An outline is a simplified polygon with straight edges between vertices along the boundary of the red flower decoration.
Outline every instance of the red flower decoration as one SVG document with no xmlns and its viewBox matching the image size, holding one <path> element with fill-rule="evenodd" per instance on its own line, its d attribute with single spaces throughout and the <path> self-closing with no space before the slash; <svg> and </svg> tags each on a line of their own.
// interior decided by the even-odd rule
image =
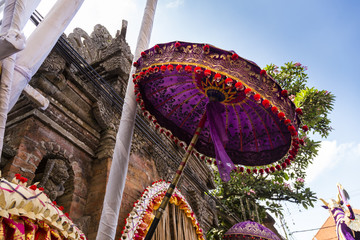
<svg viewBox="0 0 360 240">
<path fill-rule="evenodd" d="M 291 136 L 298 136 L 298 132 L 297 131 L 293 131 L 289 133 L 291 133 Z"/>
<path fill-rule="evenodd" d="M 175 44 L 176 49 L 177 48 L 181 47 L 181 43 L 177 42 Z"/>
<path fill-rule="evenodd" d="M 291 151 L 290 149 L 289 154 L 294 157 L 296 156 L 296 152 L 292 150 Z"/>
<path fill-rule="evenodd" d="M 282 169 L 284 169 L 288 166 L 287 165 L 284 161 L 281 165 Z"/>
<path fill-rule="evenodd" d="M 203 48 L 205 52 L 208 52 L 210 47 L 207 43 L 206 46 L 205 44 Z"/>
<path fill-rule="evenodd" d="M 31 185 L 29 188 L 35 191 L 37 188 L 37 186 L 35 185 Z"/>
<path fill-rule="evenodd" d="M 254 175 L 255 174 L 259 173 L 258 172 L 258 171 L 255 167 L 253 170 Z"/>
<path fill-rule="evenodd" d="M 17 173 L 16 175 L 15 173 L 15 178 L 19 180 L 21 178 L 21 174 Z"/>
<path fill-rule="evenodd" d="M 277 163 L 276 168 L 277 170 L 281 170 L 281 166 L 278 164 Z"/>
<path fill-rule="evenodd" d="M 289 160 L 293 160 L 295 158 L 291 155 L 289 155 L 288 158 Z"/>
<path fill-rule="evenodd" d="M 136 60 L 133 64 L 134 67 L 137 67 L 139 65 L 137 61 Z"/>
<path fill-rule="evenodd" d="M 179 72 L 181 72 L 183 68 L 183 66 L 181 65 L 177 65 L 176 70 Z"/>
<path fill-rule="evenodd" d="M 57 205 L 57 202 L 55 201 L 52 202 L 53 205 Z"/>
<path fill-rule="evenodd" d="M 167 66 L 167 68 L 169 71 L 173 71 L 174 70 L 174 66 L 170 64 L 170 65 Z"/>
<path fill-rule="evenodd" d="M 206 77 L 210 77 L 211 75 L 211 70 L 207 69 L 205 71 L 204 69 L 204 74 Z"/>
<path fill-rule="evenodd" d="M 275 167 L 273 166 L 271 166 L 270 169 L 271 172 L 275 172 Z"/>
<path fill-rule="evenodd" d="M 42 187 L 37 188 L 41 191 L 44 191 L 44 188 Z"/>
<path fill-rule="evenodd" d="M 146 56 L 146 53 L 145 52 L 141 52 L 141 56 L 144 57 Z"/>
<path fill-rule="evenodd" d="M 279 112 L 281 113 L 278 113 L 278 118 L 281 119 L 285 118 L 285 114 L 283 112 Z"/>
<path fill-rule="evenodd" d="M 226 78 L 225 83 L 225 84 L 229 85 L 233 83 L 233 80 L 230 78 Z"/>
<path fill-rule="evenodd" d="M 237 91 L 242 90 L 243 90 L 244 87 L 242 83 L 240 82 L 236 82 L 235 85 L 236 90 L 239 90 Z"/>
<path fill-rule="evenodd" d="M 185 66 L 185 71 L 188 73 L 192 72 L 192 67 L 190 66 Z"/>
<path fill-rule="evenodd" d="M 202 71 L 201 67 L 195 67 L 194 71 L 198 74 L 200 74 Z"/>
<path fill-rule="evenodd" d="M 285 163 L 288 165 L 292 164 L 291 163 L 291 161 L 288 157 L 286 160 L 285 158 Z"/>
<path fill-rule="evenodd" d="M 288 91 L 287 90 L 283 90 L 282 89 L 281 94 L 283 97 L 287 97 L 288 95 Z"/>
<path fill-rule="evenodd" d="M 154 71 L 155 73 L 159 72 L 159 67 L 154 67 Z"/>
<path fill-rule="evenodd" d="M 164 72 L 166 71 L 167 67 L 164 65 L 163 64 L 160 68 L 161 71 Z"/>
<path fill-rule="evenodd" d="M 278 112 L 278 108 L 275 106 L 274 105 L 271 109 L 271 111 L 275 114 L 279 113 Z"/>
<path fill-rule="evenodd" d="M 244 167 L 240 167 L 239 170 L 240 172 L 244 172 Z"/>
<path fill-rule="evenodd" d="M 63 206 L 59 206 L 58 208 L 61 212 L 62 210 L 63 212 L 64 208 Z"/>
<path fill-rule="evenodd" d="M 240 57 L 235 53 L 231 56 L 231 59 L 235 61 L 236 60 Z"/>
<path fill-rule="evenodd" d="M 262 101 L 262 105 L 266 108 L 268 108 L 270 105 L 270 101 L 266 99 Z"/>
<path fill-rule="evenodd" d="M 249 169 L 246 169 L 247 173 L 250 174 L 251 174 L 251 169 L 247 168 Z"/>
<path fill-rule="evenodd" d="M 291 120 L 287 119 L 285 119 L 284 122 L 285 125 L 289 125 L 291 122 Z"/>
<path fill-rule="evenodd" d="M 305 143 L 303 139 L 300 139 L 299 142 L 301 145 L 304 145 Z"/>
<path fill-rule="evenodd" d="M 293 125 L 289 125 L 288 128 L 289 131 L 291 132 L 296 131 L 295 127 Z"/>
<path fill-rule="evenodd" d="M 305 132 L 309 130 L 308 126 L 307 125 L 303 125 L 305 126 L 302 126 L 303 131 L 305 131 Z"/>
<path fill-rule="evenodd" d="M 214 77 L 215 80 L 220 80 L 222 78 L 221 74 L 217 73 L 216 73 Z"/>
<path fill-rule="evenodd" d="M 18 180 L 20 180 L 20 182 L 24 183 L 28 181 L 28 179 L 24 177 L 22 177 Z"/>
<path fill-rule="evenodd" d="M 244 94 L 248 94 L 253 90 L 251 88 L 246 88 L 244 92 L 246 93 Z"/>
<path fill-rule="evenodd" d="M 68 213 L 64 213 L 67 218 L 69 218 L 69 214 Z"/>
<path fill-rule="evenodd" d="M 160 49 L 159 45 L 155 45 L 154 48 L 154 49 L 157 53 Z"/>
<path fill-rule="evenodd" d="M 259 173 L 262 174 L 264 174 L 264 169 L 260 168 L 262 169 L 259 169 Z"/>
<path fill-rule="evenodd" d="M 266 75 L 266 70 L 261 70 L 260 73 L 260 75 Z"/>
<path fill-rule="evenodd" d="M 297 114 L 302 115 L 303 115 L 302 109 L 298 108 L 295 110 Z"/>
<path fill-rule="evenodd" d="M 266 168 L 265 171 L 268 175 L 270 173 L 270 169 L 268 168 Z"/>
<path fill-rule="evenodd" d="M 260 94 L 256 94 L 252 97 L 254 97 L 254 100 L 258 102 L 259 100 L 260 102 L 261 96 Z"/>
</svg>

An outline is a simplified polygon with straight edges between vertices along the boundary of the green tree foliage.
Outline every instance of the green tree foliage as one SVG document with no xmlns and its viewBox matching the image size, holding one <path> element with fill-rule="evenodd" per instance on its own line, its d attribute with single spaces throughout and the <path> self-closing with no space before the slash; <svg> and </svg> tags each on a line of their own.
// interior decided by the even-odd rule
<svg viewBox="0 0 360 240">
<path fill-rule="evenodd" d="M 232 177 L 230 181 L 225 183 L 221 181 L 218 174 L 216 174 L 217 187 L 214 191 L 214 193 L 230 211 L 234 213 L 239 219 L 244 220 L 252 218 L 262 221 L 266 218 L 267 212 L 271 212 L 276 216 L 283 215 L 282 203 L 285 201 L 300 204 L 306 209 L 309 207 L 313 207 L 313 203 L 316 199 L 315 193 L 305 186 L 304 181 L 306 178 L 306 170 L 317 155 L 320 145 L 320 141 L 316 141 L 312 138 L 317 135 L 325 139 L 332 130 L 330 123 L 329 115 L 333 109 L 335 97 L 332 93 L 324 90 L 318 90 L 313 87 L 309 88 L 307 84 L 308 75 L 306 73 L 307 67 L 297 63 L 289 62 L 279 68 L 273 64 L 266 66 L 265 70 L 282 88 L 287 90 L 289 97 L 303 113 L 300 117 L 301 123 L 309 128 L 307 134 L 300 130 L 298 138 L 304 140 L 304 145 L 300 148 L 295 160 L 292 164 L 290 168 L 270 174 L 262 174 L 252 175 L 245 173 L 232 173 Z M 210 230 L 207 235 L 207 239 L 221 239 L 222 235 L 232 226 L 227 215 L 219 213 L 219 227 Z M 245 204 L 246 201 L 250 202 L 257 206 L 258 219 L 252 213 L 255 209 Z"/>
</svg>

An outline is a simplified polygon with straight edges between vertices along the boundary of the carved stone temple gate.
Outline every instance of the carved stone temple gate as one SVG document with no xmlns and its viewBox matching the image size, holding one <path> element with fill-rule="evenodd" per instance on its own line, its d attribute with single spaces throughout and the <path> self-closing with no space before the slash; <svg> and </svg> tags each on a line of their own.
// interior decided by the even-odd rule
<svg viewBox="0 0 360 240">
<path fill-rule="evenodd" d="M 90 83 L 86 76 L 75 68 L 76 63 L 69 63 L 54 49 L 37 73 L 29 83 L 51 101 L 46 111 L 39 110 L 30 100 L 23 96 L 12 110 L 8 117 L 3 155 L 0 166 L 3 176 L 10 180 L 17 173 L 28 178 L 30 183 L 39 182 L 51 199 L 62 205 L 76 224 L 82 229 L 89 239 L 95 239 L 114 147 L 116 133 L 121 113 L 107 100 L 102 97 L 99 89 Z M 114 39 L 102 25 L 96 25 L 93 32 L 90 36 L 81 29 L 76 29 L 66 38 L 72 46 L 120 96 L 124 94 L 133 56 L 125 40 L 126 30 L 126 22 Z M 128 174 L 121 209 L 117 238 L 119 238 L 125 219 L 133 207 L 133 203 L 140 197 L 143 190 L 153 182 L 162 179 L 170 181 L 178 165 L 150 141 L 141 129 L 135 128 Z M 195 157 L 189 161 L 188 169 L 195 174 L 184 174 L 179 187 L 194 211 L 202 229 L 206 232 L 209 228 L 217 224 L 214 201 L 205 194 L 203 188 L 209 189 L 214 188 L 213 176 L 204 162 Z M 168 149 L 176 155 L 182 152 L 167 139 L 160 137 L 167 143 Z"/>
</svg>

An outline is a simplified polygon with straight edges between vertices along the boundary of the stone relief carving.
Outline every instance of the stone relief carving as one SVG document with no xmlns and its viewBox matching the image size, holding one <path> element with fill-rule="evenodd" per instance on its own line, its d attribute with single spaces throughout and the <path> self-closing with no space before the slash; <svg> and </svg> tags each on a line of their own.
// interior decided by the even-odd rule
<svg viewBox="0 0 360 240">
<path fill-rule="evenodd" d="M 91 38 L 94 43 L 96 44 L 97 48 L 101 49 L 106 48 L 110 46 L 112 42 L 112 37 L 108 30 L 103 26 L 99 24 L 97 24 L 96 26 L 95 24 L 94 30 L 91 34 Z"/>
<path fill-rule="evenodd" d="M 104 101 L 98 100 L 93 104 L 92 109 L 94 116 L 97 122 L 102 129 L 111 129 L 115 130 L 117 128 L 118 122 L 117 123 L 115 122 L 117 118 L 116 117 L 115 113 L 111 110 L 112 108 L 108 106 L 105 105 Z"/>
<path fill-rule="evenodd" d="M 41 66 L 39 70 L 39 72 L 47 72 L 52 74 L 55 76 L 61 73 L 62 73 L 66 66 L 66 62 L 56 51 L 52 51 L 45 60 Z"/>
<path fill-rule="evenodd" d="M 67 165 L 64 160 L 60 159 L 48 159 L 45 168 L 45 172 L 44 170 L 43 176 L 39 185 L 40 186 L 44 187 L 44 191 L 52 201 L 63 195 L 65 191 L 65 185 L 64 187 L 65 182 L 69 179 L 70 176 L 68 172 L 69 167 Z"/>
<path fill-rule="evenodd" d="M 89 63 L 91 63 L 98 59 L 99 59 L 99 52 L 97 47 L 93 40 L 90 37 L 83 29 L 79 28 L 75 28 L 72 34 L 71 32 L 67 38 L 73 48 Z"/>
</svg>

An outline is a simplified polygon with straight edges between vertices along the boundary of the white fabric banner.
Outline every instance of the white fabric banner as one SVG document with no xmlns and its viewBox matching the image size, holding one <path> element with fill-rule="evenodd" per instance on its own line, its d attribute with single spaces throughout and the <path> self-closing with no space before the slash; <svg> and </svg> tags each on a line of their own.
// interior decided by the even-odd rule
<svg viewBox="0 0 360 240">
<path fill-rule="evenodd" d="M 1 26 L 0 33 L 0 59 L 3 59 L 2 66 L 2 71 L 0 81 L 0 155 L 2 154 L 3 142 L 7 117 L 10 96 L 16 56 L 15 52 L 19 51 L 25 47 L 25 38 L 21 32 L 30 16 L 41 0 L 25 1 L 27 0 L 7 0 L 3 2 L 4 8 L 4 15 Z"/>
<path fill-rule="evenodd" d="M 132 79 L 132 74 L 136 71 L 133 67 L 129 76 L 129 78 L 120 123 L 117 134 L 113 157 L 103 205 L 102 213 L 96 240 L 113 240 L 115 237 L 119 214 L 126 178 L 128 168 L 129 158 L 134 127 L 136 114 L 136 101 L 134 93 L 134 85 Z M 148 48 L 153 24 L 157 1 L 158 0 L 147 0 L 147 1 L 137 42 L 134 59 L 139 58 L 141 52 Z"/>
<path fill-rule="evenodd" d="M 25 48 L 25 36 L 21 32 L 22 28 L 21 27 L 21 23 L 22 19 L 21 16 L 24 11 L 25 7 L 25 0 L 6 0 L 4 4 L 4 12 L 1 26 L 0 35 L 0 60 L 1 60 Z"/>
<path fill-rule="evenodd" d="M 26 48 L 18 53 L 11 92 L 10 101 L 8 111 L 10 111 L 17 101 L 21 93 L 32 77 L 37 71 L 56 43 L 59 38 L 73 18 L 82 4 L 84 0 L 58 0 L 44 19 L 37 27 L 28 39 Z"/>
</svg>

